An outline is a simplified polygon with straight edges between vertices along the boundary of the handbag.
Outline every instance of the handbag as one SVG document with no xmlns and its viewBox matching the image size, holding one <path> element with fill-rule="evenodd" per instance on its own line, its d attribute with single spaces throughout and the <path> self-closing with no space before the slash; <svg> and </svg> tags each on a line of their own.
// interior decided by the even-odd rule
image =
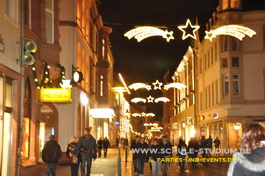
<svg viewBox="0 0 265 176">
<path fill-rule="evenodd" d="M 76 164 L 78 164 L 78 159 L 77 155 L 73 155 L 71 158 L 71 163 Z"/>
</svg>

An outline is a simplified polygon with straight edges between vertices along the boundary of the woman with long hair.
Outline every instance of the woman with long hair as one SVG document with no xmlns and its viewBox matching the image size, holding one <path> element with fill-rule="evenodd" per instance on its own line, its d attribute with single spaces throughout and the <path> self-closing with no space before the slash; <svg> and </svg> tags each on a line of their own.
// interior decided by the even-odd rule
<svg viewBox="0 0 265 176">
<path fill-rule="evenodd" d="M 71 176 L 78 176 L 79 163 L 81 162 L 81 157 L 79 153 L 76 155 L 70 154 L 74 149 L 78 142 L 78 138 L 74 136 L 74 137 L 71 138 L 69 143 L 67 147 L 66 153 L 67 157 L 69 157 L 71 160 Z"/>
<path fill-rule="evenodd" d="M 242 153 L 236 153 L 232 156 L 235 160 L 236 161 L 230 163 L 228 171 L 227 176 L 264 176 L 265 174 L 265 129 L 259 124 L 253 124 L 246 128 L 246 129 L 243 134 L 243 135 L 239 144 L 240 146 L 240 150 L 243 151 L 248 151 L 249 149 L 249 153 L 244 154 Z"/>
</svg>

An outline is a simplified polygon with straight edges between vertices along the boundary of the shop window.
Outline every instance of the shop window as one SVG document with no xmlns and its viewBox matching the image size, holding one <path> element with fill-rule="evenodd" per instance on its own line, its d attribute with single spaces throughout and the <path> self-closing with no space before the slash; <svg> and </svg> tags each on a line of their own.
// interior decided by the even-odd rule
<svg viewBox="0 0 265 176">
<path fill-rule="evenodd" d="M 232 57 L 232 67 L 239 67 L 239 57 Z"/>
<path fill-rule="evenodd" d="M 233 75 L 233 95 L 238 96 L 239 94 L 239 75 Z"/>
<path fill-rule="evenodd" d="M 222 67 L 224 68 L 228 67 L 228 59 L 226 58 L 222 58 Z"/>
<path fill-rule="evenodd" d="M 224 83 L 224 89 L 223 92 L 224 90 L 224 95 L 228 94 L 229 92 L 229 79 L 228 75 L 224 75 L 224 81 L 223 79 Z"/>
<path fill-rule="evenodd" d="M 49 43 L 54 43 L 54 4 L 53 0 L 46 0 L 46 9 L 45 7 L 46 15 L 46 26 L 45 24 L 46 30 L 46 41 Z"/>
</svg>

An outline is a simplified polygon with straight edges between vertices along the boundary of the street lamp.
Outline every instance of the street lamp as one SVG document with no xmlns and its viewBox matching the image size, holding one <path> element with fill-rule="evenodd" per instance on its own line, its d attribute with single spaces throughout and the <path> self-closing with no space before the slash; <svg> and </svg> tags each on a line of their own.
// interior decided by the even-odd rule
<svg viewBox="0 0 265 176">
<path fill-rule="evenodd" d="M 124 87 L 113 87 L 112 89 L 116 94 L 117 92 L 119 96 L 118 97 L 117 115 L 117 119 L 119 123 L 118 130 L 118 142 L 119 140 L 118 149 L 118 176 L 121 176 L 121 160 L 120 145 L 120 119 L 121 103 L 121 94 L 124 92 L 126 92 L 126 88 Z"/>
</svg>

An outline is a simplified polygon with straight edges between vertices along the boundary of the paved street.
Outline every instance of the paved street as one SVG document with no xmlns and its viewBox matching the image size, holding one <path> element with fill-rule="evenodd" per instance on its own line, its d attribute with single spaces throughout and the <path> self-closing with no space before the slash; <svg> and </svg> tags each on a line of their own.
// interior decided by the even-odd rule
<svg viewBox="0 0 265 176">
<path fill-rule="evenodd" d="M 210 163 L 207 167 L 200 163 L 196 166 L 192 167 L 190 163 L 187 163 L 186 168 L 188 169 L 184 172 L 181 172 L 179 169 L 178 163 L 170 163 L 169 171 L 168 176 L 219 176 L 225 176 L 228 167 L 228 163 Z M 99 158 L 93 163 L 91 176 L 116 176 L 117 172 L 117 165 L 118 149 L 109 149 L 109 153 L 107 158 Z M 36 176 L 45 176 L 45 168 L 44 164 L 39 164 L 38 166 L 26 168 L 22 168 L 22 176 L 29 176 L 27 175 Z M 126 164 L 125 159 L 124 150 L 122 150 L 122 176 L 133 176 L 132 163 L 132 159 L 130 152 L 128 156 L 128 161 Z M 70 165 L 59 165 L 57 169 L 57 176 L 70 176 Z M 145 163 L 145 176 L 151 176 L 149 165 L 149 163 Z"/>
</svg>

